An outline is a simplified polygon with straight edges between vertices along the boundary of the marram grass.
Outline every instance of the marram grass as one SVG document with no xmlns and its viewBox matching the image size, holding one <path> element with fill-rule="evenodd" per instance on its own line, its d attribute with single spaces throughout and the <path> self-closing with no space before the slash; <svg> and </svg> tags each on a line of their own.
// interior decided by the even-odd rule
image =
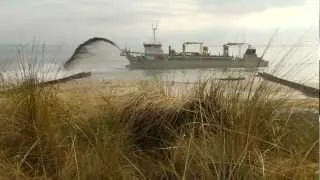
<svg viewBox="0 0 320 180">
<path fill-rule="evenodd" d="M 294 103 L 278 96 L 279 90 L 265 82 L 255 79 L 243 82 L 227 82 L 212 80 L 200 81 L 182 93 L 173 93 L 174 88 L 157 82 L 142 82 L 135 88 L 127 92 L 118 93 L 115 87 L 100 92 L 92 90 L 73 93 L 67 92 L 57 85 L 44 87 L 39 85 L 40 79 L 33 73 L 23 73 L 23 78 L 12 86 L 10 92 L 0 94 L 0 179 L 218 179 L 319 179 L 319 170 L 318 166 L 319 128 L 317 116 L 303 111 L 296 111 Z"/>
</svg>

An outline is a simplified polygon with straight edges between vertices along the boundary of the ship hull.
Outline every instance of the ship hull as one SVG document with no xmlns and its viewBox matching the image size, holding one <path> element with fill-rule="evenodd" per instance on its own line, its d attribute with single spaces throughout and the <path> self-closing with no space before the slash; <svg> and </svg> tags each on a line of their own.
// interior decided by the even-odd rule
<svg viewBox="0 0 320 180">
<path fill-rule="evenodd" d="M 180 58 L 166 58 L 162 60 L 150 60 L 140 57 L 126 56 L 130 63 L 125 67 L 133 69 L 185 69 L 208 68 L 247 68 L 264 67 L 268 67 L 268 62 L 264 60 L 261 60 L 257 58 L 248 58 L 244 60 L 240 59 L 233 60 L 233 57 L 211 58 L 200 58 L 196 59 Z"/>
</svg>

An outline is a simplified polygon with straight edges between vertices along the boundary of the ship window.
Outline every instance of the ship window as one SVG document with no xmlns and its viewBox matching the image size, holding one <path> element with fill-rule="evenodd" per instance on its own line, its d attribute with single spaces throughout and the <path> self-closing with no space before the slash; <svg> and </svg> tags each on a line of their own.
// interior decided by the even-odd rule
<svg viewBox="0 0 320 180">
<path fill-rule="evenodd" d="M 144 47 L 151 47 L 160 48 L 162 46 L 159 44 L 144 44 Z"/>
<path fill-rule="evenodd" d="M 256 54 L 256 49 L 247 49 L 245 53 L 245 54 L 249 55 L 253 55 Z"/>
</svg>

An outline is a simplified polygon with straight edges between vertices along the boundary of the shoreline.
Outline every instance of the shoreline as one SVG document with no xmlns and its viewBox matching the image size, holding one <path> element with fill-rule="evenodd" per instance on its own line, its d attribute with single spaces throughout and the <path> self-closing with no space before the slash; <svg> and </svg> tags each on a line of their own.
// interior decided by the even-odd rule
<svg viewBox="0 0 320 180">
<path fill-rule="evenodd" d="M 83 72 L 77 73 L 72 75 L 57 79 L 43 82 L 39 83 L 44 86 L 49 85 L 71 83 L 71 85 L 73 81 L 89 83 L 88 80 L 92 83 L 89 84 L 96 86 L 100 83 L 104 85 L 108 84 L 113 87 L 117 86 L 121 86 L 126 87 L 131 86 L 131 87 L 140 82 L 151 82 L 155 80 L 152 80 L 112 80 L 103 80 L 93 77 L 91 72 Z M 293 95 L 299 99 L 318 99 L 319 95 L 319 89 L 318 89 L 301 84 L 289 81 L 283 82 L 284 80 L 273 76 L 271 78 L 264 73 L 260 73 L 256 76 L 260 77 L 269 84 L 277 88 L 281 88 L 285 92 Z M 194 85 L 198 83 L 198 82 L 171 81 L 166 80 L 156 80 L 166 86 L 185 86 Z M 248 78 L 240 77 L 230 77 L 226 78 L 209 79 L 214 80 L 220 81 L 219 80 L 226 82 L 235 82 L 239 81 L 244 82 L 248 81 Z M 80 83 L 75 83 L 78 84 Z"/>
</svg>

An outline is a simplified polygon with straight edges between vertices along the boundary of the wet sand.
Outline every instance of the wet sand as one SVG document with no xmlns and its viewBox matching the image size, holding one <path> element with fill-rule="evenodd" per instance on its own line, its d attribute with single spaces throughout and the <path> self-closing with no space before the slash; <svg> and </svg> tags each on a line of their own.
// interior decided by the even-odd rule
<svg viewBox="0 0 320 180">
<path fill-rule="evenodd" d="M 142 88 L 153 86 L 156 88 L 163 88 L 178 91 L 188 91 L 197 84 L 193 82 L 184 82 L 166 81 L 144 80 L 104 80 L 96 79 L 93 77 L 85 77 L 87 78 L 73 80 L 59 84 L 61 92 L 87 93 L 87 95 L 90 94 L 104 93 L 112 91 L 114 93 L 118 94 L 122 94 L 130 92 L 135 91 Z M 256 80 L 253 86 L 254 90 L 262 82 L 267 83 L 266 87 L 275 89 L 276 93 L 282 98 L 287 98 L 291 100 L 307 101 L 318 102 L 318 98 L 312 98 L 307 96 L 303 93 L 299 91 L 289 87 L 278 84 L 273 82 Z M 240 83 L 248 83 L 249 80 L 241 80 Z M 231 84 L 235 84 L 238 82 L 222 81 Z"/>
</svg>

